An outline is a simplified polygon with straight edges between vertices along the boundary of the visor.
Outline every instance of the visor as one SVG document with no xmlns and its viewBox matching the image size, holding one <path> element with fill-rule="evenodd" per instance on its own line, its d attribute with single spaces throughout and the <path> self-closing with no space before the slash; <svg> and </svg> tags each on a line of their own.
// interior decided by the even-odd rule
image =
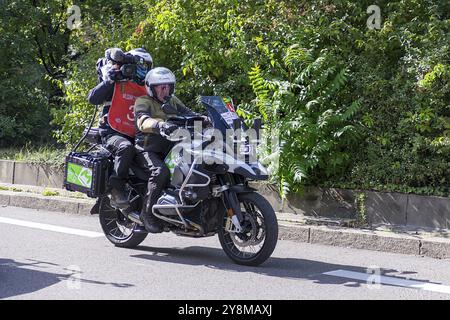
<svg viewBox="0 0 450 320">
<path fill-rule="evenodd" d="M 144 80 L 147 73 L 149 71 L 148 64 L 144 63 L 145 64 L 137 64 L 136 71 L 136 76 L 138 79 L 143 81 Z"/>
</svg>

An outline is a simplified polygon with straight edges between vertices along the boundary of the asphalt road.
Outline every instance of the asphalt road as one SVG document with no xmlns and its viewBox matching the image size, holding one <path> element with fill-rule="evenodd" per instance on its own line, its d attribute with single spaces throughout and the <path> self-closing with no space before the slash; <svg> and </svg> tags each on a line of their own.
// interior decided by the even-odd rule
<svg viewBox="0 0 450 320">
<path fill-rule="evenodd" d="M 260 267 L 245 267 L 234 264 L 222 251 L 217 237 L 196 239 L 181 237 L 167 233 L 150 236 L 136 249 L 117 249 L 102 235 L 97 216 L 82 216 L 12 207 L 0 207 L 0 299 L 138 299 L 164 300 L 169 299 L 209 299 L 293 300 L 306 299 L 450 299 L 450 260 L 440 260 L 423 257 L 364 250 L 350 249 L 288 241 L 279 241 L 272 257 Z M 49 225 L 67 228 L 50 228 Z"/>
</svg>

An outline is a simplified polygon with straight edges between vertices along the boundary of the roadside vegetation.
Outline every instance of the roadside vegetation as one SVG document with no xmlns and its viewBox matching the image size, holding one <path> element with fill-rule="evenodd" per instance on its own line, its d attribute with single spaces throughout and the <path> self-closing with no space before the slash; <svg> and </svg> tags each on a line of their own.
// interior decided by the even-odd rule
<svg viewBox="0 0 450 320">
<path fill-rule="evenodd" d="M 176 94 L 191 107 L 197 108 L 197 95 L 232 96 L 240 114 L 248 121 L 260 116 L 270 137 L 277 136 L 281 143 L 277 146 L 268 144 L 261 154 L 271 170 L 271 181 L 276 184 L 282 195 L 300 191 L 307 185 L 450 196 L 450 4 L 444 0 L 415 0 L 379 1 L 381 24 L 379 29 L 369 29 L 367 9 L 374 1 L 278 0 L 208 0 L 140 1 L 134 0 L 84 1 L 79 4 L 82 24 L 78 29 L 67 29 L 69 1 L 58 0 L 23 2 L 4 0 L 0 10 L 0 47 L 7 59 L 0 60 L 2 94 L 0 98 L 0 148 L 18 146 L 17 153 L 0 150 L 0 158 L 8 157 L 62 163 L 64 153 L 50 147 L 32 148 L 33 144 L 74 146 L 90 119 L 94 107 L 86 102 L 87 92 L 96 84 L 95 63 L 107 47 L 120 47 L 126 50 L 142 46 L 150 51 L 157 66 L 168 66 L 177 76 Z"/>
<path fill-rule="evenodd" d="M 23 161 L 34 163 L 46 164 L 55 167 L 63 167 L 66 154 L 69 152 L 64 149 L 58 149 L 52 146 L 47 145 L 36 147 L 30 147 L 28 144 L 23 147 L 16 147 L 4 148 L 0 149 L 0 159 L 8 160 Z"/>
</svg>

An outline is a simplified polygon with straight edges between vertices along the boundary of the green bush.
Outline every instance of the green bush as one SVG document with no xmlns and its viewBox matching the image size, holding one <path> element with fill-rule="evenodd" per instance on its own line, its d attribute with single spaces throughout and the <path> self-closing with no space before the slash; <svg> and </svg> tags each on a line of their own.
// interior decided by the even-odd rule
<svg viewBox="0 0 450 320">
<path fill-rule="evenodd" d="M 50 110 L 57 106 L 62 94 L 54 82 L 61 81 L 64 77 L 64 68 L 66 61 L 66 50 L 68 42 L 68 30 L 62 27 L 65 14 L 60 12 L 62 6 L 66 10 L 65 6 L 69 1 L 35 1 L 29 2 L 21 1 L 3 0 L 0 9 L 0 49 L 2 56 L 0 63 L 0 87 L 2 88 L 0 96 L 0 147 L 15 145 L 20 146 L 30 142 L 34 144 L 51 143 L 51 133 L 52 127 L 48 125 L 51 119 Z"/>
<path fill-rule="evenodd" d="M 305 161 L 315 153 L 306 147 L 300 151 L 287 148 L 286 157 L 289 164 L 285 164 L 281 171 L 286 170 L 287 174 L 303 178 L 294 180 L 299 188 L 304 184 L 322 185 L 321 186 L 421 193 L 448 196 L 450 181 L 449 151 L 450 99 L 448 68 L 450 53 L 450 40 L 449 5 L 444 2 L 412 1 L 380 2 L 383 23 L 381 30 L 369 30 L 365 24 L 367 17 L 365 10 L 371 2 L 354 3 L 347 1 L 315 1 L 304 6 L 304 14 L 297 20 L 298 26 L 287 37 L 292 45 L 307 49 L 316 55 L 324 50 L 333 55 L 337 66 L 345 66 L 348 71 L 346 85 L 340 88 L 336 102 L 341 108 L 353 99 L 360 102 L 359 111 L 351 121 L 359 130 L 363 137 L 355 146 L 355 141 L 347 140 L 341 147 L 327 154 L 322 166 L 316 166 L 311 174 L 306 174 L 305 166 L 299 166 L 296 175 L 294 164 Z M 339 170 L 335 170 L 334 154 L 343 151 L 347 155 L 351 152 L 351 161 L 338 161 Z M 287 182 L 282 174 L 278 179 L 281 186 Z M 269 126 L 279 123 L 279 119 L 272 117 Z M 328 140 L 322 138 L 317 143 L 318 148 Z M 276 69 L 271 73 L 283 77 L 283 73 Z M 285 101 L 286 105 L 295 106 L 293 102 Z M 296 109 L 293 114 L 295 118 L 300 114 Z M 316 76 L 316 81 L 320 82 L 320 76 Z M 315 130 L 309 129 L 307 136 Z M 300 136 L 296 141 L 303 141 Z M 256 96 L 261 95 L 255 90 Z"/>
</svg>

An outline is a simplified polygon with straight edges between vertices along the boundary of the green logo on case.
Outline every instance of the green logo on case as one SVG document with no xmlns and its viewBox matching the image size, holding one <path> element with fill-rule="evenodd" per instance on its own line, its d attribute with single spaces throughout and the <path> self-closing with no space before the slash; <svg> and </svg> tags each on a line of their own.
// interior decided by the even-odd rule
<svg viewBox="0 0 450 320">
<path fill-rule="evenodd" d="M 67 182 L 75 184 L 83 187 L 90 188 L 91 188 L 92 180 L 92 169 L 83 167 L 79 165 L 71 163 L 68 163 L 67 174 Z"/>
</svg>

